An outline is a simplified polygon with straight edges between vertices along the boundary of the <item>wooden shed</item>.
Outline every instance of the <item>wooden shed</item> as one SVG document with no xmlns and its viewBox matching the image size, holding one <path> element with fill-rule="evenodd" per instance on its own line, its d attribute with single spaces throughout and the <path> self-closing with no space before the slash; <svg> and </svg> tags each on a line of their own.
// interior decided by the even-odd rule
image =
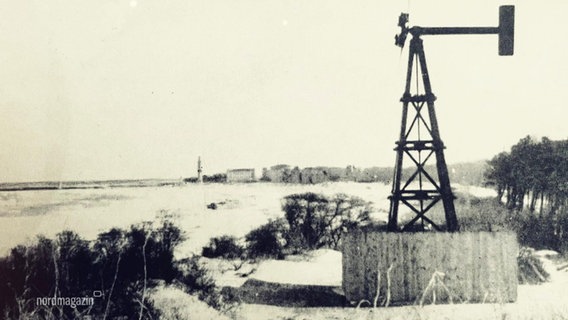
<svg viewBox="0 0 568 320">
<path fill-rule="evenodd" d="M 345 234 L 343 240 L 343 287 L 346 298 L 350 301 L 356 303 L 362 300 L 374 301 L 378 292 L 379 301 L 385 301 L 388 295 L 389 303 L 398 304 L 451 302 L 453 303 L 476 302 L 498 303 L 515 301 L 517 297 L 517 264 L 518 246 L 516 234 L 509 232 L 467 232 L 455 233 L 435 232 L 395 233 L 358 229 Z"/>
</svg>

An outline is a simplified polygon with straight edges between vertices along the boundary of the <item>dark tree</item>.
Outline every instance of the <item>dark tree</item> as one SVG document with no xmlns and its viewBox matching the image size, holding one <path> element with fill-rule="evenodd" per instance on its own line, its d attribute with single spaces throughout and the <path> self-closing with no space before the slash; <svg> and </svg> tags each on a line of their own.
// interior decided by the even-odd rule
<svg viewBox="0 0 568 320">
<path fill-rule="evenodd" d="M 519 213 L 515 219 L 521 240 L 535 246 L 548 247 L 558 249 L 568 244 L 568 140 L 554 141 L 547 138 L 537 141 L 527 136 L 512 147 L 510 152 L 500 153 L 488 162 L 489 168 L 485 175 L 487 184 L 495 186 L 500 201 L 504 201 L 509 209 Z"/>
</svg>

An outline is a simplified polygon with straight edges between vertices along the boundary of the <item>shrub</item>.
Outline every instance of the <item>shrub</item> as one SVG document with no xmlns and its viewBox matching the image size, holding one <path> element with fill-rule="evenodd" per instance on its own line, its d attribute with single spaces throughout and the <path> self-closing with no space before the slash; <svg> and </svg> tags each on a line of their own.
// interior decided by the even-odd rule
<svg viewBox="0 0 568 320">
<path fill-rule="evenodd" d="M 210 258 L 215 258 L 219 257 L 229 259 L 234 259 L 241 258 L 245 251 L 243 247 L 237 243 L 237 239 L 235 237 L 224 235 L 224 236 L 212 238 L 207 246 L 203 247 L 202 252 L 202 256 Z"/>
<path fill-rule="evenodd" d="M 91 249 L 88 242 L 80 238 L 80 236 L 71 231 L 63 231 L 57 235 L 54 245 L 54 254 L 53 258 L 57 261 L 55 266 L 59 283 L 55 283 L 57 290 L 67 293 L 71 297 L 92 290 L 92 284 L 95 280 L 96 275 L 91 272 L 83 272 L 92 268 L 95 256 Z"/>
<path fill-rule="evenodd" d="M 216 203 L 211 203 L 207 205 L 207 208 L 212 210 L 216 210 L 218 207 Z"/>
<path fill-rule="evenodd" d="M 505 205 L 497 199 L 479 198 L 465 194 L 459 194 L 456 204 L 456 212 L 458 212 L 459 223 L 461 231 L 497 231 L 510 230 L 516 232 L 521 245 L 538 249 L 550 249 L 562 252 L 565 252 L 568 247 L 568 212 L 559 209 L 555 214 L 539 214 L 528 209 L 520 211 L 507 209 Z M 443 212 L 443 208 L 436 207 L 431 210 L 430 217 L 436 221 L 444 219 Z"/>
<path fill-rule="evenodd" d="M 206 182 L 221 183 L 225 183 L 227 180 L 226 174 L 222 173 L 218 173 L 210 176 L 206 175 L 203 176 L 203 181 Z"/>
<path fill-rule="evenodd" d="M 519 238 L 519 241 L 522 245 L 539 249 L 544 249 L 544 248 L 557 250 L 558 241 L 557 236 L 555 233 L 554 222 L 550 216 L 545 216 L 539 217 L 531 214 L 517 213 L 515 217 L 514 226 Z"/>
<path fill-rule="evenodd" d="M 535 284 L 542 283 L 548 281 L 549 277 L 549 273 L 545 270 L 541 261 L 534 255 L 534 251 L 532 248 L 522 247 L 520 250 L 519 255 L 517 259 L 519 271 L 518 275 L 518 279 L 520 284 Z"/>
<path fill-rule="evenodd" d="M 231 309 L 234 305 L 236 301 L 236 297 L 230 295 L 222 292 L 215 284 L 215 283 L 206 270 L 199 263 L 200 256 L 194 256 L 190 258 L 186 258 L 176 262 L 176 268 L 179 273 L 175 281 L 182 284 L 184 291 L 192 295 L 196 295 L 199 299 L 205 302 L 210 306 L 220 311 L 225 312 Z"/>
<path fill-rule="evenodd" d="M 185 285 L 185 291 L 188 293 L 197 295 L 202 300 L 207 302 L 208 297 L 215 295 L 215 284 L 212 278 L 208 274 L 206 270 L 199 265 L 199 257 L 195 256 L 191 258 L 186 258 L 176 262 L 176 268 L 178 271 L 178 276 L 176 277 L 176 281 Z"/>
<path fill-rule="evenodd" d="M 245 238 L 247 242 L 247 253 L 248 257 L 253 259 L 258 258 L 273 258 L 282 259 L 284 256 L 284 250 L 285 242 L 284 237 L 288 229 L 286 225 L 286 221 L 282 219 L 277 219 L 259 227 L 253 230 L 246 235 Z"/>
<path fill-rule="evenodd" d="M 171 283 L 177 279 L 186 285 L 189 292 L 196 293 L 205 301 L 215 306 L 220 306 L 220 301 L 214 293 L 214 283 L 206 277 L 200 266 L 195 263 L 183 261 L 175 264 L 173 254 L 175 247 L 183 238 L 181 231 L 167 218 L 154 225 L 147 223 L 131 226 L 130 230 L 115 229 L 99 234 L 96 240 L 90 243 L 71 231 L 65 231 L 58 234 L 54 241 L 40 236 L 32 245 L 14 247 L 8 256 L 0 259 L 0 311 L 5 318 L 75 319 L 88 316 L 98 318 L 131 318 L 141 316 L 145 319 L 157 318 L 159 314 L 148 300 L 148 292 L 159 282 Z M 102 292 L 102 297 L 94 297 L 96 303 L 89 308 L 82 307 L 36 306 L 36 297 L 92 297 L 94 289 Z"/>
<path fill-rule="evenodd" d="M 284 198 L 282 208 L 289 226 L 288 240 L 289 246 L 295 248 L 297 252 L 301 249 L 315 249 L 326 246 L 335 249 L 339 247 L 341 236 L 348 229 L 354 226 L 369 222 L 369 215 L 370 209 L 368 204 L 358 197 L 348 196 L 344 194 L 338 194 L 333 197 L 329 197 L 319 194 L 308 192 L 308 193 L 288 195 Z"/>
<path fill-rule="evenodd" d="M 52 295 L 58 287 L 59 280 L 56 276 L 55 268 L 57 260 L 56 257 L 56 249 L 54 241 L 43 237 L 38 237 L 35 243 L 29 246 L 20 245 L 12 249 L 7 257 L 0 259 L 0 311 L 5 318 L 25 318 L 30 309 L 34 307 L 35 302 L 34 297 Z M 37 315 L 47 317 L 45 310 L 38 310 Z M 57 309 L 52 313 L 56 316 L 64 317 Z"/>
<path fill-rule="evenodd" d="M 509 211 L 496 199 L 488 198 L 483 199 L 468 195 L 460 195 L 456 204 L 456 210 L 458 213 L 459 225 L 461 231 L 474 231 L 472 232 L 485 231 L 491 232 L 495 231 L 513 230 L 513 217 Z"/>
<path fill-rule="evenodd" d="M 325 229 L 326 225 L 325 216 L 329 207 L 329 200 L 322 195 L 309 192 L 301 194 L 293 194 L 285 197 L 282 207 L 285 213 L 286 218 L 290 227 L 290 234 L 292 242 L 297 246 L 304 246 L 308 249 L 315 249 L 323 246 L 322 239 L 325 235 Z"/>
<path fill-rule="evenodd" d="M 361 199 L 343 194 L 338 194 L 333 197 L 328 197 L 310 192 L 301 194 L 294 194 L 287 196 L 283 199 L 282 209 L 285 213 L 285 219 L 277 219 L 259 227 L 246 235 L 248 258 L 283 258 L 286 253 L 300 253 L 306 250 L 328 247 L 336 250 L 340 245 L 342 234 L 350 228 L 370 221 L 369 215 L 370 209 L 368 204 Z"/>
</svg>

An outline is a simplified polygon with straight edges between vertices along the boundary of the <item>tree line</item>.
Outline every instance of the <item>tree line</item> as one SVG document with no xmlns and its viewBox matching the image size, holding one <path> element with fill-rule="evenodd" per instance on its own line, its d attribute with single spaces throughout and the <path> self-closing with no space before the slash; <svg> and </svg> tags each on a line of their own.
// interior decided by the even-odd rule
<svg viewBox="0 0 568 320">
<path fill-rule="evenodd" d="M 527 209 L 531 212 L 537 212 L 541 214 L 555 214 L 566 210 L 568 195 L 568 140 L 553 141 L 545 137 L 539 141 L 527 136 L 512 147 L 510 152 L 502 152 L 489 161 L 489 167 L 486 173 L 486 180 L 489 185 L 494 185 L 498 193 L 498 199 L 504 201 L 509 209 L 518 210 Z"/>
<path fill-rule="evenodd" d="M 511 223 L 518 234 L 521 244 L 537 248 L 548 248 L 563 251 L 568 251 L 568 140 L 554 141 L 544 137 L 540 141 L 527 136 L 514 145 L 509 152 L 502 152 L 488 162 L 489 166 L 485 176 L 487 185 L 492 185 L 496 188 L 499 202 L 505 204 L 510 212 Z"/>
</svg>

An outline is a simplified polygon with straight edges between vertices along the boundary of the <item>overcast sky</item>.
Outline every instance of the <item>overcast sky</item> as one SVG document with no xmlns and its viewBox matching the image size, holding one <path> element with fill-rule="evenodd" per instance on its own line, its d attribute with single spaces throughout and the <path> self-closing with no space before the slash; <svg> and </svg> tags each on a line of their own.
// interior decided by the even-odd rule
<svg viewBox="0 0 568 320">
<path fill-rule="evenodd" d="M 567 139 L 565 94 L 568 87 L 566 60 L 568 47 L 559 33 L 566 28 L 567 2 L 561 1 L 536 2 L 466 1 L 224 0 L 99 0 L 95 1 L 55 0 L 2 0 L 0 6 L 0 181 L 17 181 L 136 178 L 172 178 L 194 176 L 197 157 L 203 158 L 205 173 L 222 172 L 229 168 L 262 167 L 282 163 L 302 166 L 393 166 L 395 157 L 393 147 L 398 135 L 407 53 L 393 44 L 399 12 L 410 12 L 410 25 L 433 26 L 497 26 L 499 4 L 516 4 L 515 56 L 498 57 L 496 36 L 437 36 L 423 37 L 441 131 L 448 163 L 487 159 L 506 149 L 528 134 L 556 139 Z"/>
</svg>

